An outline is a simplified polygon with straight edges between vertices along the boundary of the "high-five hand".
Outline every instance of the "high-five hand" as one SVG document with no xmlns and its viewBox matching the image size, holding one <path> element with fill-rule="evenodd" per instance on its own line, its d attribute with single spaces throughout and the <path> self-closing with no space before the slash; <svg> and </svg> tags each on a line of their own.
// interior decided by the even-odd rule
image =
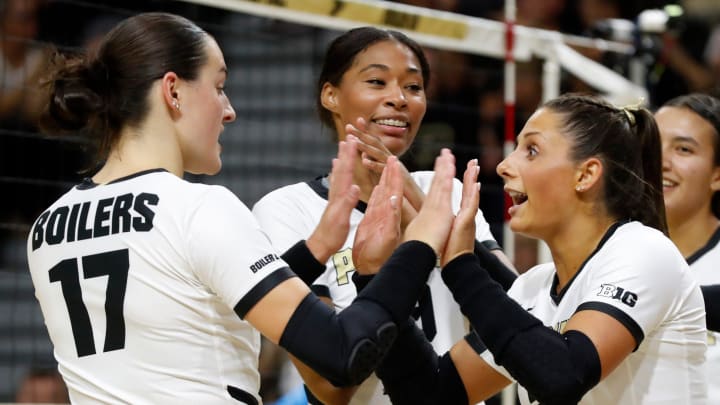
<svg viewBox="0 0 720 405">
<path fill-rule="evenodd" d="M 443 148 L 440 154 L 435 160 L 434 175 L 429 191 L 417 216 L 407 227 L 404 234 L 404 240 L 416 240 L 424 242 L 433 248 L 438 255 L 443 254 L 454 218 L 451 202 L 451 198 L 455 171 L 455 158 L 449 149 Z"/>
<path fill-rule="evenodd" d="M 353 171 L 357 157 L 357 141 L 340 141 L 338 147 L 338 157 L 332 160 L 332 169 L 329 181 L 329 188 L 328 203 L 318 225 L 313 233 L 306 242 L 308 248 L 320 263 L 325 263 L 329 257 L 340 249 L 347 238 L 350 228 L 349 219 L 352 211 L 357 204 L 360 194 L 360 188 L 353 183 Z"/>
<path fill-rule="evenodd" d="M 444 252 L 441 259 L 442 267 L 454 258 L 465 253 L 473 252 L 474 248 L 476 221 L 475 220 L 479 204 L 479 183 L 476 181 L 479 173 L 479 168 L 477 159 L 473 159 L 468 162 L 463 178 L 463 183 L 462 198 L 460 208 L 453 222 L 452 229 Z"/>
<path fill-rule="evenodd" d="M 367 132 L 365 119 L 359 117 L 355 124 L 347 124 L 345 128 L 347 134 L 355 136 L 359 140 L 358 149 L 361 153 L 362 163 L 365 168 L 380 177 L 386 164 L 387 158 L 394 155 L 382 142 L 378 137 Z M 403 164 L 400 161 L 400 167 L 404 184 L 404 196 L 405 200 L 403 208 L 403 226 L 411 221 L 417 213 L 421 207 L 425 197 L 423 192 L 411 176 Z"/>
<path fill-rule="evenodd" d="M 403 193 L 403 177 L 398 159 L 390 155 L 387 160 L 378 185 L 374 188 L 367 205 L 364 217 L 358 226 L 352 252 L 354 266 L 359 274 L 369 274 L 376 273 L 392 253 L 399 243 L 401 234 L 400 229 L 400 205 Z"/>
</svg>

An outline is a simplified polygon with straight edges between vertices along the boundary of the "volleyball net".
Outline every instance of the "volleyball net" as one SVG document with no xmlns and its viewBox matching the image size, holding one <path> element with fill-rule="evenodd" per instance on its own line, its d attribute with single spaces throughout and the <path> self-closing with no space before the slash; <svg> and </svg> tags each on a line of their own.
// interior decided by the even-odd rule
<svg viewBox="0 0 720 405">
<path fill-rule="evenodd" d="M 425 47 L 432 67 L 428 111 L 414 145 L 403 159 L 410 170 L 431 169 L 434 158 L 442 146 L 453 149 L 461 169 L 471 157 L 481 161 L 481 206 L 497 239 L 503 241 L 504 199 L 500 180 L 494 169 L 505 153 L 506 91 L 515 95 L 513 125 L 518 128 L 539 103 L 569 89 L 584 88 L 602 94 L 616 104 L 630 104 L 647 95 L 645 89 L 610 69 L 582 55 L 588 49 L 631 55 L 632 45 L 569 35 L 516 25 L 510 38 L 507 23 L 384 1 L 338 0 L 186 0 L 182 1 L 54 0 L 38 15 L 38 32 L 33 37 L 9 37 L 34 49 L 53 46 L 78 52 L 91 46 L 117 21 L 142 11 L 166 11 L 185 15 L 213 34 L 222 47 L 229 70 L 226 90 L 238 116 L 222 135 L 223 171 L 217 176 L 189 179 L 227 186 L 250 206 L 266 193 L 280 186 L 307 180 L 328 172 L 336 149 L 330 130 L 322 127 L 315 111 L 316 82 L 326 45 L 341 32 L 357 26 L 373 25 L 402 31 Z M 54 363 L 52 351 L 27 271 L 24 243 L 32 221 L 53 201 L 84 176 L 83 141 L 78 138 L 50 138 L 40 134 L 31 118 L 23 121 L 18 113 L 0 115 L 0 185 L 4 190 L 0 212 L 0 401 L 15 401 L 15 393 L 29 370 L 40 374 Z M 0 96 L 19 88 L 30 94 L 37 91 L 37 83 L 9 82 L 5 75 L 0 76 Z M 508 39 L 512 39 L 511 61 L 517 65 L 511 78 L 505 72 Z"/>
</svg>

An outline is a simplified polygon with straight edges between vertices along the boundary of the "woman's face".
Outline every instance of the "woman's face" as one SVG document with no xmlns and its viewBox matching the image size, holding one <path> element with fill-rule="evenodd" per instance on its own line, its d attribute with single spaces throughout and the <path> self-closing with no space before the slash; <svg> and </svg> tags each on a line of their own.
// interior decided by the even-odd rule
<svg viewBox="0 0 720 405">
<path fill-rule="evenodd" d="M 670 226 L 681 224 L 683 221 L 701 211 L 710 212 L 710 204 L 713 193 L 720 188 L 720 167 L 714 165 L 714 140 L 717 135 L 712 125 L 689 108 L 665 106 L 656 111 L 655 118 L 661 135 L 663 162 L 663 192 L 667 218 Z"/>
<path fill-rule="evenodd" d="M 577 164 L 569 159 L 571 147 L 568 136 L 562 133 L 560 115 L 546 108 L 541 108 L 531 116 L 518 136 L 516 149 L 498 165 L 497 172 L 504 179 L 505 189 L 512 199 L 514 205 L 509 209 L 510 219 L 510 226 L 513 231 L 544 240 L 557 233 L 559 227 L 568 222 L 568 216 L 572 215 L 577 199 L 575 192 Z"/>
<path fill-rule="evenodd" d="M 223 55 L 216 42 L 208 36 L 206 47 L 207 62 L 201 69 L 199 75 L 195 80 L 184 83 L 183 91 L 180 95 L 179 102 L 181 117 L 179 124 L 180 128 L 180 145 L 183 157 L 185 171 L 198 174 L 215 174 L 220 170 L 221 165 L 219 137 L 224 128 L 224 124 L 234 121 L 236 115 L 223 89 L 227 74 L 227 70 Z"/>
<path fill-rule="evenodd" d="M 336 87 L 326 82 L 321 94 L 323 106 L 332 112 L 337 132 L 341 141 L 345 136 L 345 124 L 355 124 L 358 118 L 363 118 L 367 124 L 367 132 L 380 138 L 383 144 L 395 155 L 402 155 L 412 145 L 427 106 L 421 66 L 416 56 L 408 47 L 394 40 L 385 40 L 373 44 L 356 55 L 352 65 L 343 75 L 340 84 Z"/>
</svg>

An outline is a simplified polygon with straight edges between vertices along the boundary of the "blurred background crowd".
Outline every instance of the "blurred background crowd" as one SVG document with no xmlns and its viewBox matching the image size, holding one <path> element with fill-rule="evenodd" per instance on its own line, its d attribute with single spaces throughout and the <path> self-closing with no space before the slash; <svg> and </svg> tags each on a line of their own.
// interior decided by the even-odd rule
<svg viewBox="0 0 720 405">
<path fill-rule="evenodd" d="M 40 84 L 54 48 L 69 52 L 92 52 L 99 38 L 118 21 L 137 12 L 159 10 L 185 15 L 215 35 L 224 50 L 230 73 L 226 89 L 239 117 L 223 136 L 224 172 L 204 182 L 227 185 L 250 207 L 263 194 L 279 186 L 304 180 L 328 168 L 335 146 L 315 116 L 313 86 L 325 45 L 338 33 L 179 1 L 162 0 L 0 0 L 0 230 L 0 402 L 67 402 L 61 380 L 57 379 L 51 347 L 33 294 L 25 258 L 25 239 L 33 221 L 49 203 L 89 173 L 82 152 L 85 146 L 79 138 L 48 138 L 38 133 L 36 123 L 42 91 Z M 576 50 L 627 77 L 633 60 L 644 65 L 643 85 L 647 88 L 651 108 L 687 92 L 720 93 L 720 3 L 716 0 L 517 0 L 517 24 L 580 36 L 632 43 L 634 54 L 620 54 L 582 47 Z M 469 158 L 480 158 L 482 190 L 481 205 L 498 241 L 502 241 L 504 194 L 494 167 L 503 159 L 503 60 L 427 47 L 433 73 L 428 91 L 429 107 L 414 147 L 403 159 L 410 169 L 429 169 L 440 146 L 452 147 L 461 168 Z M 542 61 L 534 60 L 517 65 L 516 128 L 520 128 L 542 100 Z M 408 0 L 401 3 L 494 20 L 503 20 L 503 0 Z M 268 404 L 286 391 L 282 353 L 263 357 L 263 397 Z M 517 240 L 514 261 L 520 272 L 536 263 L 535 242 Z M 649 9 L 663 10 L 669 17 L 662 30 L 645 31 L 637 16 Z M 596 91 L 570 74 L 562 76 L 561 91 Z"/>
</svg>

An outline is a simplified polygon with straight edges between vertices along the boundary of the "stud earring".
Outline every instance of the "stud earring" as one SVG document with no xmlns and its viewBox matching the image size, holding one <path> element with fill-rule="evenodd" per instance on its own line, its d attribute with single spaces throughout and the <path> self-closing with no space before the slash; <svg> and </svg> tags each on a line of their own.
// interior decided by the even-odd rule
<svg viewBox="0 0 720 405">
<path fill-rule="evenodd" d="M 579 192 L 583 192 L 585 189 L 585 187 L 581 185 L 577 185 L 575 188 L 576 191 Z"/>
<path fill-rule="evenodd" d="M 180 108 L 179 103 L 177 99 L 173 99 L 172 104 L 174 108 L 178 111 L 180 111 Z"/>
</svg>

